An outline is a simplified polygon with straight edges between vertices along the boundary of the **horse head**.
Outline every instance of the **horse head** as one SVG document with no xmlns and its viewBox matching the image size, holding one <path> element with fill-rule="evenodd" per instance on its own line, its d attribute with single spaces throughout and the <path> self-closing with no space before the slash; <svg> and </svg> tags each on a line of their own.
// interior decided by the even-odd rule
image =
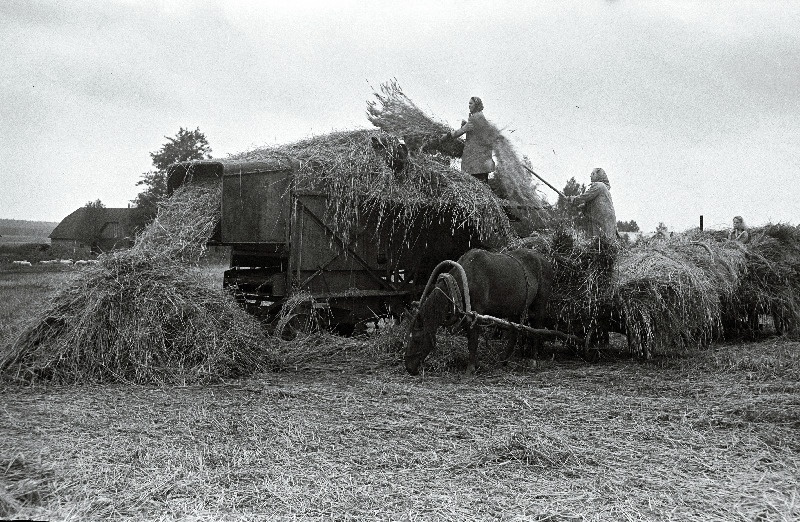
<svg viewBox="0 0 800 522">
<path fill-rule="evenodd" d="M 436 332 L 452 309 L 452 303 L 448 297 L 438 285 L 420 304 L 419 309 L 414 317 L 406 345 L 404 361 L 408 374 L 417 375 L 420 367 L 424 360 L 436 348 Z"/>
</svg>

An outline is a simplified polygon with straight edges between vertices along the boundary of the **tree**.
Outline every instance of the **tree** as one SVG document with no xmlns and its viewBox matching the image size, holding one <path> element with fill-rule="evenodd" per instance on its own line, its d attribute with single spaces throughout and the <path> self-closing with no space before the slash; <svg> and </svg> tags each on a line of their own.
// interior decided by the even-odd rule
<svg viewBox="0 0 800 522">
<path fill-rule="evenodd" d="M 574 228 L 585 228 L 587 224 L 587 218 L 583 212 L 575 205 L 567 202 L 565 198 L 559 195 L 556 205 L 556 215 L 562 220 Z M 585 185 L 578 183 L 573 176 L 566 184 L 562 191 L 565 196 L 574 196 L 582 194 L 585 190 Z"/>
<path fill-rule="evenodd" d="M 92 252 L 96 249 L 104 223 L 103 219 L 105 206 L 100 199 L 88 202 L 84 205 L 84 209 L 80 231 L 81 236 L 84 243 L 91 245 Z"/>
<path fill-rule="evenodd" d="M 193 131 L 189 131 L 181 127 L 175 138 L 166 137 L 168 140 L 159 151 L 150 153 L 154 167 L 161 172 L 165 172 L 169 166 L 177 162 L 206 159 L 211 159 L 211 150 L 205 136 L 198 128 Z"/>
<path fill-rule="evenodd" d="M 668 228 L 663 222 L 659 222 L 655 232 L 655 237 L 660 238 L 666 238 L 667 236 Z"/>
<path fill-rule="evenodd" d="M 101 208 L 105 208 L 105 205 L 101 202 L 100 198 L 96 200 L 87 202 L 84 206 L 84 208 L 95 209 Z"/>
<path fill-rule="evenodd" d="M 144 185 L 148 187 L 140 193 L 132 202 L 136 207 L 145 209 L 154 216 L 158 203 L 167 198 L 167 177 L 166 172 L 154 171 L 150 171 L 142 174 L 142 179 L 137 182 L 137 186 Z"/>
<path fill-rule="evenodd" d="M 617 224 L 618 231 L 623 232 L 639 232 L 640 228 L 634 219 L 629 221 L 618 221 Z"/>
<path fill-rule="evenodd" d="M 177 162 L 207 159 L 211 159 L 211 150 L 205 136 L 198 128 L 190 131 L 181 127 L 175 137 L 164 137 L 168 140 L 157 152 L 151 152 L 152 163 L 156 170 L 143 173 L 140 180 L 135 185 L 146 187 L 132 202 L 135 206 L 146 209 L 154 217 L 158 203 L 167 197 L 167 170 L 169 166 Z"/>
</svg>

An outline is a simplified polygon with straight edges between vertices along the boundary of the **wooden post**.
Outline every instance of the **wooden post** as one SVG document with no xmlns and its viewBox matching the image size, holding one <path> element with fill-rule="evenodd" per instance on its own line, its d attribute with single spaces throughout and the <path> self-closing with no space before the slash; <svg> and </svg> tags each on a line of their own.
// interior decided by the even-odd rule
<svg viewBox="0 0 800 522">
<path fill-rule="evenodd" d="M 700 226 L 699 224 L 700 231 L 703 231 L 703 215 L 700 215 Z"/>
</svg>

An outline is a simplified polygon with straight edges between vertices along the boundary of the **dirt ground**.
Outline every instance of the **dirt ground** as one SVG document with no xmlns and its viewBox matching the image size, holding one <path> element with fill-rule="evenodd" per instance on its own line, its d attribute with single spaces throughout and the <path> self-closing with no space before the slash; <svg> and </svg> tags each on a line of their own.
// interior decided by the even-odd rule
<svg viewBox="0 0 800 522">
<path fill-rule="evenodd" d="M 2 384 L 0 396 L 0 518 L 52 520 L 627 520 L 708 520 L 787 521 L 800 519 L 800 341 L 774 337 L 750 343 L 719 344 L 686 356 L 642 361 L 613 352 L 594 365 L 563 353 L 536 364 L 518 360 L 508 366 L 487 365 L 477 376 L 464 376 L 460 370 L 435 363 L 447 354 L 435 353 L 426 373 L 416 378 L 404 373 L 400 353 L 376 350 L 369 337 L 347 349 L 331 350 L 330 337 L 316 339 L 325 356 L 297 367 L 214 385 L 161 387 L 117 385 L 54 386 Z"/>
</svg>

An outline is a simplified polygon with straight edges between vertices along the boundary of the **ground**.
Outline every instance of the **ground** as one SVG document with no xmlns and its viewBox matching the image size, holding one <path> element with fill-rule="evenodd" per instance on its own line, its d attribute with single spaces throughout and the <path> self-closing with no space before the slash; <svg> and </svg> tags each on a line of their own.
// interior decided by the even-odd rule
<svg viewBox="0 0 800 522">
<path fill-rule="evenodd" d="M 404 374 L 400 353 L 381 348 L 369 337 L 340 350 L 331 337 L 318 337 L 320 357 L 278 371 L 213 385 L 160 387 L 119 385 L 51 386 L 4 384 L 0 391 L 0 473 L 0 517 L 54 520 L 293 520 L 297 519 L 486 520 L 800 520 L 800 342 L 778 336 L 744 344 L 720 344 L 682 356 L 644 361 L 612 353 L 594 365 L 560 352 L 536 365 L 518 360 L 506 367 L 485 362 L 483 371 L 473 378 L 461 374 L 459 354 L 452 364 L 442 364 L 450 348 L 442 347 L 419 378 Z M 28 302 L 46 298 L 67 275 L 0 274 L 0 303 L 17 302 L 15 310 L 0 309 L 0 335 L 11 337 L 20 326 Z M 465 351 L 465 339 L 448 340 L 458 354 Z"/>
</svg>

